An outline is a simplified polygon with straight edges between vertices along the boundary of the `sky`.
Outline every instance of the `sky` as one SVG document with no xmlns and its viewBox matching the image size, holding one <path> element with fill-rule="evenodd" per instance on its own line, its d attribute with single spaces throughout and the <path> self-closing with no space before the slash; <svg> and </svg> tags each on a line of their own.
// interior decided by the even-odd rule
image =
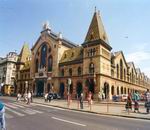
<svg viewBox="0 0 150 130">
<path fill-rule="evenodd" d="M 77 44 L 81 44 L 83 43 L 91 21 L 94 11 L 95 6 L 100 12 L 104 27 L 106 32 L 108 36 L 109 42 L 113 49 L 113 52 L 122 50 L 125 56 L 127 62 L 133 61 L 136 68 L 140 68 L 142 72 L 143 72 L 150 77 L 150 0 L 0 0 L 0 56 L 5 57 L 8 52 L 13 51 L 20 53 L 20 50 L 25 42 L 29 43 L 30 47 L 34 45 L 39 36 L 42 30 L 42 26 L 45 21 L 49 21 L 49 24 L 52 30 L 57 33 L 61 32 L 65 38 L 66 38 Z"/>
</svg>

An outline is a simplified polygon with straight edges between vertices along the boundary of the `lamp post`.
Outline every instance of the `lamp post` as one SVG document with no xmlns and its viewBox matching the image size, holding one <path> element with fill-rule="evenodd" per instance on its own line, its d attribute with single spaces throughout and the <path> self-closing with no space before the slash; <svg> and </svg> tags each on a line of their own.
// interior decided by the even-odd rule
<svg viewBox="0 0 150 130">
<path fill-rule="evenodd" d="M 68 93 L 67 91 L 68 99 L 68 108 L 70 108 L 70 88 L 71 82 L 71 78 L 68 78 L 67 81 Z"/>
</svg>

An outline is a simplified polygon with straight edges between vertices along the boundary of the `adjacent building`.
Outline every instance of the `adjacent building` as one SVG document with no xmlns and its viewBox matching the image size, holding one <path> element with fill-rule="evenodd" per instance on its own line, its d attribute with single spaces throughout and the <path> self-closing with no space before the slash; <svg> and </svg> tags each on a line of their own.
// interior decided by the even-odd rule
<svg viewBox="0 0 150 130">
<path fill-rule="evenodd" d="M 21 93 L 23 96 L 23 94 L 29 92 L 27 91 L 31 91 L 32 79 L 30 75 L 31 58 L 31 51 L 28 44 L 26 43 L 24 43 L 24 44 L 19 55 L 18 56 L 17 67 L 17 71 L 16 76 L 17 84 L 16 89 L 18 94 L 18 92 Z"/>
<path fill-rule="evenodd" d="M 12 88 L 14 88 L 11 90 L 15 90 L 14 89 L 16 85 L 16 65 L 18 58 L 18 56 L 16 52 L 9 52 L 5 58 L 0 58 L 0 82 L 1 90 L 3 93 L 10 94 L 11 92 L 10 86 Z"/>
</svg>

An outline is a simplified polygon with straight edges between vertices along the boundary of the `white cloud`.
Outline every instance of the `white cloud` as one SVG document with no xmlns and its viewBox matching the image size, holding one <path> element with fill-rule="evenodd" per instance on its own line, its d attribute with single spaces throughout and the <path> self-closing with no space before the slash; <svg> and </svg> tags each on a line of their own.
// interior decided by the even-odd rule
<svg viewBox="0 0 150 130">
<path fill-rule="evenodd" d="M 140 68 L 143 73 L 144 71 L 145 75 L 147 75 L 150 79 L 150 52 L 148 52 L 144 51 L 144 48 L 138 51 L 127 54 L 126 57 L 127 62 L 133 61 L 135 65 L 135 67 Z"/>
<path fill-rule="evenodd" d="M 143 61 L 147 61 L 150 60 L 150 53 L 148 52 L 140 51 L 136 51 L 138 52 L 134 52 L 126 55 L 126 60 L 128 61 L 132 61 L 136 64 L 139 64 L 143 62 Z"/>
</svg>

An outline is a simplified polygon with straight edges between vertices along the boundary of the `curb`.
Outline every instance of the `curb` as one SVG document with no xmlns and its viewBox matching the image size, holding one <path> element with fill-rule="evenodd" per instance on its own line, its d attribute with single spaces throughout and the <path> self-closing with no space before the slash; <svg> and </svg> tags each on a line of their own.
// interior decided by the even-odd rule
<svg viewBox="0 0 150 130">
<path fill-rule="evenodd" d="M 150 120 L 150 118 L 138 117 L 126 115 L 117 114 L 107 113 L 93 112 L 95 111 L 82 110 L 73 108 L 69 108 L 56 105 L 47 104 L 41 103 L 34 101 L 34 103 L 45 105 L 52 106 L 53 107 L 62 108 L 66 110 L 79 111 L 80 112 L 87 113 L 91 113 L 99 115 L 113 116 L 116 117 L 121 117 L 133 119 L 139 119 L 146 120 Z"/>
</svg>

